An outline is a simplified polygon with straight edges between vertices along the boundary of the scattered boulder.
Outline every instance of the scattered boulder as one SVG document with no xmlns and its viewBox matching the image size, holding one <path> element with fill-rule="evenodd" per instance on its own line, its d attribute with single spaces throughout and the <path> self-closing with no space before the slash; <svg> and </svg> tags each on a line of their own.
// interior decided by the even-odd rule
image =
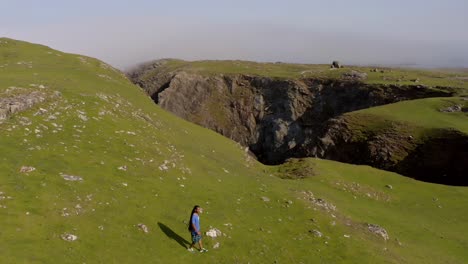
<svg viewBox="0 0 468 264">
<path fill-rule="evenodd" d="M 118 169 L 123 171 L 127 171 L 127 166 L 125 165 L 118 167 Z"/>
<path fill-rule="evenodd" d="M 145 224 L 139 223 L 137 226 L 145 233 L 149 233 L 149 229 L 148 228 Z"/>
<path fill-rule="evenodd" d="M 83 179 L 82 177 L 78 176 L 71 175 L 60 173 L 60 174 L 63 178 L 64 179 L 68 181 L 82 181 Z"/>
<path fill-rule="evenodd" d="M 260 198 L 265 202 L 269 202 L 271 200 L 267 197 L 264 196 Z"/>
<path fill-rule="evenodd" d="M 163 164 L 161 164 L 158 168 L 160 169 L 158 170 L 165 171 L 169 170 L 168 163 L 169 165 L 169 161 L 165 160 Z"/>
<path fill-rule="evenodd" d="M 223 234 L 222 233 L 219 229 L 215 228 L 212 228 L 205 233 L 207 237 L 208 236 L 214 238 L 219 237 Z"/>
<path fill-rule="evenodd" d="M 358 80 L 363 80 L 367 79 L 367 73 L 360 72 L 353 70 L 350 72 L 345 73 L 341 76 L 345 79 Z"/>
<path fill-rule="evenodd" d="M 319 238 L 323 236 L 323 234 L 319 231 L 315 229 L 313 230 L 309 230 L 310 233 L 314 234 L 315 237 L 319 237 Z"/>
<path fill-rule="evenodd" d="M 220 243 L 218 242 L 217 242 L 213 245 L 213 249 L 216 249 L 220 247 Z"/>
<path fill-rule="evenodd" d="M 343 64 L 342 66 L 341 63 L 338 61 L 333 61 L 331 65 L 331 68 L 343 68 Z"/>
<path fill-rule="evenodd" d="M 380 236 L 386 241 L 389 239 L 389 236 L 386 230 L 383 228 L 375 224 L 367 224 L 368 230 L 375 234 L 379 235 Z"/>
<path fill-rule="evenodd" d="M 393 189 L 393 186 L 389 184 L 385 185 L 385 187 L 389 189 Z"/>
<path fill-rule="evenodd" d="M 63 240 L 71 242 L 77 240 L 78 238 L 78 236 L 72 234 L 66 233 L 64 234 L 62 234 L 61 237 Z"/>
<path fill-rule="evenodd" d="M 461 112 L 463 109 L 464 108 L 460 105 L 455 105 L 451 106 L 448 107 L 444 108 L 443 108 L 438 111 L 442 112 Z"/>
<path fill-rule="evenodd" d="M 336 206 L 332 204 L 327 202 L 323 199 L 319 198 L 312 198 L 311 201 L 316 205 L 323 208 L 327 211 L 334 211 L 336 210 Z"/>
<path fill-rule="evenodd" d="M 34 167 L 28 166 L 23 166 L 20 168 L 20 172 L 23 173 L 28 173 L 33 171 L 36 170 Z"/>
</svg>

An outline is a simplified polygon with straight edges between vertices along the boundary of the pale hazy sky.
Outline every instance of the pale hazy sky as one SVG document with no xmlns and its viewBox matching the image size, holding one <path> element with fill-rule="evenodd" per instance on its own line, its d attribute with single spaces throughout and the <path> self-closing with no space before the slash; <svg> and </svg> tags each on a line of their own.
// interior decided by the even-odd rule
<svg viewBox="0 0 468 264">
<path fill-rule="evenodd" d="M 0 0 L 0 37 L 8 37 L 46 45 L 59 50 L 87 55 L 101 59 L 119 68 L 123 69 L 141 62 L 160 58 L 203 59 L 237 59 L 263 61 L 278 61 L 308 63 L 327 63 L 337 59 L 346 64 L 379 64 L 398 65 L 402 64 L 438 67 L 468 67 L 468 0 L 288 0 L 238 0 L 234 1 L 210 0 L 174 0 L 170 1 L 146 0 L 92 0 L 69 1 L 63 0 Z"/>
</svg>

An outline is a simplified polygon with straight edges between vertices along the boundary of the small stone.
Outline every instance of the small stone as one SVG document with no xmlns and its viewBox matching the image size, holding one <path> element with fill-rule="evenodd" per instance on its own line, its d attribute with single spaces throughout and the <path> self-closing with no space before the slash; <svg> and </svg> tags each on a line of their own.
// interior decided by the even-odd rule
<svg viewBox="0 0 468 264">
<path fill-rule="evenodd" d="M 60 174 L 65 180 L 70 181 L 81 181 L 84 179 L 79 176 L 69 175 L 60 173 Z"/>
<path fill-rule="evenodd" d="M 71 242 L 76 240 L 79 238 L 75 235 L 66 233 L 64 234 L 62 234 L 61 237 L 63 240 Z"/>
<path fill-rule="evenodd" d="M 271 200 L 267 197 L 264 196 L 260 198 L 265 202 L 269 202 Z"/>
<path fill-rule="evenodd" d="M 137 226 L 145 233 L 149 233 L 149 229 L 148 228 L 145 224 L 139 223 Z"/>
<path fill-rule="evenodd" d="M 321 232 L 315 229 L 313 230 L 309 230 L 309 232 L 314 234 L 314 236 L 318 237 L 322 237 L 323 235 Z"/>
<path fill-rule="evenodd" d="M 208 236 L 213 238 L 218 237 L 219 237 L 223 234 L 222 233 L 219 229 L 215 228 L 213 228 L 209 230 L 205 233 L 207 237 Z"/>
<path fill-rule="evenodd" d="M 369 231 L 373 232 L 373 233 L 378 235 L 382 237 L 385 241 L 389 239 L 389 236 L 386 230 L 383 228 L 377 225 L 373 224 L 367 224 Z"/>
<path fill-rule="evenodd" d="M 350 71 L 352 72 L 345 73 L 341 76 L 346 79 L 358 80 L 362 80 L 367 79 L 367 73 L 355 71 L 355 70 Z"/>
<path fill-rule="evenodd" d="M 23 166 L 20 168 L 20 172 L 23 173 L 28 173 L 33 171 L 36 170 L 34 167 L 30 166 Z"/>
<path fill-rule="evenodd" d="M 88 122 L 88 117 L 87 116 L 83 114 L 79 114 L 78 116 L 81 120 L 86 122 L 87 120 Z"/>
<path fill-rule="evenodd" d="M 438 110 L 441 112 L 445 112 L 450 113 L 457 112 L 461 112 L 463 108 L 461 105 L 455 105 L 441 109 Z"/>
<path fill-rule="evenodd" d="M 384 186 L 389 189 L 393 189 L 392 185 L 388 184 Z"/>
<path fill-rule="evenodd" d="M 127 171 L 127 166 L 125 165 L 118 167 L 118 169 L 123 171 Z"/>
<path fill-rule="evenodd" d="M 216 249 L 220 247 L 220 243 L 218 242 L 217 242 L 213 245 L 213 249 Z"/>
</svg>

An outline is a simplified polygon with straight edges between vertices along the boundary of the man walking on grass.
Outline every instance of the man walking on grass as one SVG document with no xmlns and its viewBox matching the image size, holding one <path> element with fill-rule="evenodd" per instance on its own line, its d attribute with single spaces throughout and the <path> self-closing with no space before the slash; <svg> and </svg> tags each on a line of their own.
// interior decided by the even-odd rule
<svg viewBox="0 0 468 264">
<path fill-rule="evenodd" d="M 201 253 L 209 251 L 207 249 L 203 248 L 202 243 L 202 238 L 200 226 L 200 219 L 199 215 L 202 211 L 201 207 L 197 205 L 195 205 L 192 211 L 190 216 L 190 220 L 188 225 L 188 229 L 191 233 L 191 235 L 192 243 L 188 249 L 188 251 L 193 252 L 194 252 L 194 247 L 196 243 L 198 243 L 200 248 L 199 250 Z"/>
</svg>

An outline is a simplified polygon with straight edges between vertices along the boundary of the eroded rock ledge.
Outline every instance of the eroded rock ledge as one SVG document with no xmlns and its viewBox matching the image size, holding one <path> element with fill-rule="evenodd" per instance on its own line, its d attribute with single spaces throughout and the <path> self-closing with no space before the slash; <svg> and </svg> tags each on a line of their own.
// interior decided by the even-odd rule
<svg viewBox="0 0 468 264">
<path fill-rule="evenodd" d="M 44 91 L 40 91 L 34 90 L 32 91 L 22 92 L 18 94 L 12 95 L 0 95 L 0 123 L 8 118 L 15 113 L 23 111 L 28 109 L 39 103 L 43 102 L 48 98 L 55 96 L 58 96 L 58 94 L 50 95 Z"/>
</svg>

